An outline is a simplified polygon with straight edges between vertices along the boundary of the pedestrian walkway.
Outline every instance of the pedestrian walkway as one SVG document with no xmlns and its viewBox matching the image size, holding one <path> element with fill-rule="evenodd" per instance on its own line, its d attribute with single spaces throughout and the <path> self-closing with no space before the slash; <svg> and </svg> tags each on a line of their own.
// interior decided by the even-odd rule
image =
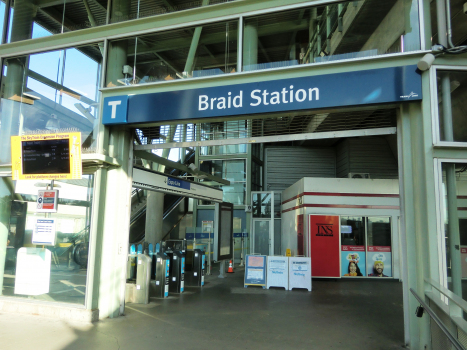
<svg viewBox="0 0 467 350">
<path fill-rule="evenodd" d="M 12 314 L 0 314 L 0 349 L 83 349 L 87 350 L 100 349 L 155 349 L 160 350 L 205 349 L 360 349 L 401 349 L 404 341 L 403 326 L 402 284 L 392 280 L 313 280 L 313 291 L 274 289 L 267 290 L 257 287 L 243 288 L 243 270 L 236 268 L 234 274 L 228 274 L 223 280 L 214 275 L 206 277 L 206 285 L 202 288 L 188 287 L 186 293 L 164 299 L 152 298 L 149 305 L 127 304 L 125 316 L 114 319 L 108 319 L 92 324 L 76 324 L 37 316 Z"/>
</svg>

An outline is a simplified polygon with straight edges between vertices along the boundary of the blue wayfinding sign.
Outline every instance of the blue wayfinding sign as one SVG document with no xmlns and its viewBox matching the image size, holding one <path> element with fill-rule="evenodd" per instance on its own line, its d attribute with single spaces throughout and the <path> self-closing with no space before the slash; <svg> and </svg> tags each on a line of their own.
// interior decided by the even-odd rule
<svg viewBox="0 0 467 350">
<path fill-rule="evenodd" d="M 421 75 L 415 64 L 408 66 L 396 67 L 296 78 L 186 90 L 125 96 L 112 96 L 104 99 L 103 124 L 132 124 L 213 117 L 243 115 L 298 110 L 351 106 L 418 100 L 422 100 Z"/>
<path fill-rule="evenodd" d="M 183 189 L 190 190 L 190 183 L 176 178 L 167 177 L 167 185 L 170 186 Z"/>
</svg>

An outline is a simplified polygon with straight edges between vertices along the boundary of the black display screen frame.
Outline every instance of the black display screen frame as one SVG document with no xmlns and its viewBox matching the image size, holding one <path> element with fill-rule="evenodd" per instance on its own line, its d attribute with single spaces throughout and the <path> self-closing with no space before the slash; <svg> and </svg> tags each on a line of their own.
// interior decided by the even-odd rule
<svg viewBox="0 0 467 350">
<path fill-rule="evenodd" d="M 228 260 L 233 259 L 233 221 L 234 207 L 233 203 L 223 202 L 221 203 L 216 203 L 218 206 L 216 221 L 217 230 L 215 230 L 217 237 L 215 237 L 215 241 L 217 241 L 217 246 L 214 248 L 217 249 L 217 261 Z M 227 247 L 229 248 L 229 252 L 225 253 L 222 248 L 226 248 Z"/>
<path fill-rule="evenodd" d="M 70 148 L 70 142 L 69 138 L 63 138 L 61 139 L 35 140 L 21 141 L 22 167 L 22 171 L 23 175 L 55 174 L 66 175 L 71 174 L 71 168 L 70 161 L 71 157 Z"/>
</svg>

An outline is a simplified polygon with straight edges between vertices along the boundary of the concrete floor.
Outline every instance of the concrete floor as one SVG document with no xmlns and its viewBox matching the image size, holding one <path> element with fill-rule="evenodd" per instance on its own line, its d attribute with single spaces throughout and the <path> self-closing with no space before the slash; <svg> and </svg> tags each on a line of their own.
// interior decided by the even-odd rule
<svg viewBox="0 0 467 350">
<path fill-rule="evenodd" d="M 115 319 L 108 319 L 92 324 L 77 324 L 35 316 L 11 314 L 0 314 L 0 344 L 2 349 L 116 349 L 329 349 L 401 349 L 404 341 L 403 328 L 402 285 L 396 280 L 313 280 L 313 291 L 274 289 L 266 290 L 256 287 L 243 288 L 243 271 L 237 268 L 235 274 L 228 274 L 225 279 L 218 279 L 217 275 L 207 276 L 205 288 L 188 287 L 186 293 L 163 299 L 152 298 L 149 305 L 127 304 L 125 316 Z"/>
</svg>

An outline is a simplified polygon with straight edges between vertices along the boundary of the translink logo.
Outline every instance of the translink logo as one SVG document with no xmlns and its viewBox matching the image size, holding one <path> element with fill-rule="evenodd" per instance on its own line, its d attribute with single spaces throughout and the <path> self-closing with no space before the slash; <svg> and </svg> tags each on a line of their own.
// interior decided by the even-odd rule
<svg viewBox="0 0 467 350">
<path fill-rule="evenodd" d="M 404 95 L 400 96 L 400 98 L 409 99 L 413 97 L 413 98 L 418 97 L 418 94 L 413 92 L 413 91 L 408 95 Z"/>
</svg>

